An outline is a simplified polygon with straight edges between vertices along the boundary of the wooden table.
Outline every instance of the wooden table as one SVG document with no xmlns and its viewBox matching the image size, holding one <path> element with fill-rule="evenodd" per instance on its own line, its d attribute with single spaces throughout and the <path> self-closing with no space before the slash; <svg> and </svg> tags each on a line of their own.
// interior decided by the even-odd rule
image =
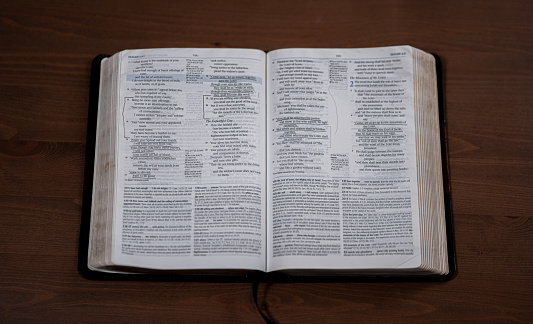
<svg viewBox="0 0 533 324">
<path fill-rule="evenodd" d="M 126 1 L 6 0 L 0 6 L 0 322 L 219 322 L 258 323 L 262 321 L 252 300 L 252 284 L 236 283 L 132 282 L 102 282 L 83 279 L 77 272 L 78 241 L 81 212 L 91 58 L 100 53 L 112 54 L 123 49 L 159 47 L 233 47 L 269 50 L 290 47 L 367 47 L 408 44 L 440 55 L 444 62 L 452 193 L 459 274 L 448 283 L 351 283 L 261 284 L 258 303 L 275 322 L 412 322 L 533 321 L 533 22 L 533 2 L 529 1 L 347 1 Z"/>
</svg>

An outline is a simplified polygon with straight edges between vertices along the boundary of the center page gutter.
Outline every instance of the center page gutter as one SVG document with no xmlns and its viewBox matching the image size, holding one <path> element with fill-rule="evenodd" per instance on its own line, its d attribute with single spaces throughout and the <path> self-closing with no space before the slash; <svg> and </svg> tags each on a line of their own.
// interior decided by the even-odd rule
<svg viewBox="0 0 533 324">
<path fill-rule="evenodd" d="M 293 269 L 351 269 L 412 268 L 420 265 L 420 237 L 416 170 L 413 101 L 413 73 L 411 48 L 406 46 L 369 49 L 286 49 L 270 52 L 267 56 L 267 131 L 268 237 L 267 270 L 271 271 Z"/>
</svg>

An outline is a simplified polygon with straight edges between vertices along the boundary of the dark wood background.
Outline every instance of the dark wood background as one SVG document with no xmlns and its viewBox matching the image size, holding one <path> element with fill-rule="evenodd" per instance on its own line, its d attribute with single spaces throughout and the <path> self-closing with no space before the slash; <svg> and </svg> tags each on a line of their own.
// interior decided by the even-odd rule
<svg viewBox="0 0 533 324">
<path fill-rule="evenodd" d="M 448 125 L 451 180 L 457 251 L 458 274 L 448 283 L 345 283 L 269 284 L 260 286 L 259 303 L 270 317 L 278 323 L 301 322 L 481 322 L 533 322 L 533 56 L 533 1 L 466 1 L 311 1 L 124 1 L 8 0 L 0 2 L 0 322 L 221 322 L 258 323 L 262 321 L 252 301 L 251 284 L 237 283 L 131 282 L 102 282 L 83 279 L 77 272 L 78 241 L 81 212 L 91 58 L 100 53 L 112 54 L 124 49 L 159 47 L 224 47 L 255 48 L 267 51 L 287 47 L 367 47 L 408 44 L 439 55 L 443 58 Z"/>
</svg>

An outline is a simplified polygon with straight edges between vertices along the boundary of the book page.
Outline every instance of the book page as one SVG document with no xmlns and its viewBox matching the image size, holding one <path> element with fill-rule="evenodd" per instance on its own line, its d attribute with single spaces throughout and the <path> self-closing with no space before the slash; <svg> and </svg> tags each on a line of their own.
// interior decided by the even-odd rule
<svg viewBox="0 0 533 324">
<path fill-rule="evenodd" d="M 121 52 L 120 78 L 118 160 L 116 203 L 117 211 L 114 223 L 113 249 L 113 262 L 121 265 L 157 269 L 265 269 L 265 190 L 264 159 L 265 52 L 255 50 L 222 49 L 153 49 Z"/>
<path fill-rule="evenodd" d="M 420 248 L 413 108 L 413 73 L 411 48 L 407 46 L 369 49 L 293 49 L 279 50 L 269 53 L 267 58 L 268 92 L 267 128 L 270 134 L 267 145 L 269 187 L 268 234 L 268 270 L 293 269 L 383 269 L 416 267 L 420 265 Z"/>
</svg>

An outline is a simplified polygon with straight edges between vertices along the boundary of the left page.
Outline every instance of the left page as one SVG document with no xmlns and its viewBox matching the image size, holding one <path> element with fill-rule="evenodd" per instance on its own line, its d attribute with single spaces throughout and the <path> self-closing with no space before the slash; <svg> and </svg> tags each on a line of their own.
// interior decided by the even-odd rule
<svg viewBox="0 0 533 324">
<path fill-rule="evenodd" d="M 113 225 L 113 263 L 125 266 L 158 269 L 238 269 L 265 270 L 265 194 L 264 155 L 265 53 L 257 50 L 231 49 L 151 49 L 120 52 L 120 84 L 117 115 L 118 125 L 116 190 L 115 194 L 116 212 Z"/>
</svg>

